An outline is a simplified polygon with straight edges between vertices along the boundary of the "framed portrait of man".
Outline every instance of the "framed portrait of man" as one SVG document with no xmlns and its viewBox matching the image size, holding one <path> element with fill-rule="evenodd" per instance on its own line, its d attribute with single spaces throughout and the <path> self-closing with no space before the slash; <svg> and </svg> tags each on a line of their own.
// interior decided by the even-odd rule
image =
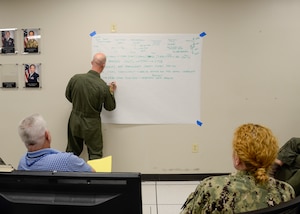
<svg viewBox="0 0 300 214">
<path fill-rule="evenodd" d="M 39 63 L 27 63 L 29 64 L 24 64 L 24 75 L 25 87 L 28 88 L 40 88 L 41 86 L 41 64 Z"/>
<path fill-rule="evenodd" d="M 32 28 L 28 29 L 22 29 L 23 31 L 23 39 L 24 53 L 27 54 L 36 53 L 40 53 L 40 38 L 41 40 L 40 29 L 38 28 Z"/>
<path fill-rule="evenodd" d="M 17 53 L 16 48 L 16 28 L 10 28 L 6 29 L 0 29 L 1 33 L 1 54 L 13 54 Z"/>
</svg>

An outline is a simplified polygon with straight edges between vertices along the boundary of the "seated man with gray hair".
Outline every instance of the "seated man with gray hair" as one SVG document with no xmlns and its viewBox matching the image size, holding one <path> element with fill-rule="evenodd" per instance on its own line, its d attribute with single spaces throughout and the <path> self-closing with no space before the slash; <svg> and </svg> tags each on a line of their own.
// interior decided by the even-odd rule
<svg viewBox="0 0 300 214">
<path fill-rule="evenodd" d="M 27 117 L 21 121 L 18 128 L 18 132 L 21 139 L 24 143 L 27 149 L 27 153 L 21 158 L 18 166 L 18 170 L 48 171 L 80 172 L 94 172 L 94 169 L 89 165 L 81 158 L 77 156 L 72 153 L 67 152 L 63 152 L 50 148 L 51 140 L 51 136 L 44 119 L 40 114 L 34 114 Z"/>
</svg>

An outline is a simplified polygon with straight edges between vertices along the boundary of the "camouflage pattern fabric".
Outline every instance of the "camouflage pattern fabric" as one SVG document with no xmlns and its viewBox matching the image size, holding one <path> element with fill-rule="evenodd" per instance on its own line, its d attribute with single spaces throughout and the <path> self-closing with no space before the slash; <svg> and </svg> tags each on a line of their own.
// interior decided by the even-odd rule
<svg viewBox="0 0 300 214">
<path fill-rule="evenodd" d="M 38 46 L 38 42 L 34 39 L 29 39 L 27 43 L 26 44 L 26 48 L 37 48 Z"/>
<path fill-rule="evenodd" d="M 233 213 L 237 213 L 255 210 L 277 205 L 282 202 L 288 201 L 296 196 L 292 187 L 288 184 L 282 181 L 276 180 L 274 178 L 270 178 L 268 184 L 257 184 L 254 177 L 247 172 L 243 171 L 238 171 L 229 175 L 209 177 L 205 179 L 199 184 L 194 192 L 189 195 L 182 208 L 181 214 L 211 214 L 224 213 L 228 214 Z"/>
</svg>

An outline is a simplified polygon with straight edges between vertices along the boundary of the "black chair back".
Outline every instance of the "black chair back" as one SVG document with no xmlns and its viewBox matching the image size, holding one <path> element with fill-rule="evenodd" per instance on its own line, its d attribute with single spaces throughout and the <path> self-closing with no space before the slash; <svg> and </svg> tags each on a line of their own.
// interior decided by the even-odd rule
<svg viewBox="0 0 300 214">
<path fill-rule="evenodd" d="M 289 201 L 281 203 L 280 204 L 273 207 L 263 208 L 265 209 L 256 210 L 247 212 L 239 213 L 242 214 L 300 214 L 300 196 L 297 196 L 297 197 Z"/>
</svg>

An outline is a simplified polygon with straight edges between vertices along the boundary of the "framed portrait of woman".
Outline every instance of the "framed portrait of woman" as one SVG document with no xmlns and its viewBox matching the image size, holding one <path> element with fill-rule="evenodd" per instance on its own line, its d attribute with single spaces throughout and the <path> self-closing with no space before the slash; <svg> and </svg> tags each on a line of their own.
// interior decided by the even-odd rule
<svg viewBox="0 0 300 214">
<path fill-rule="evenodd" d="M 25 54 L 40 53 L 40 38 L 41 40 L 40 29 L 38 28 L 32 28 L 28 29 L 22 29 L 23 31 L 23 43 L 24 49 L 23 53 Z"/>
<path fill-rule="evenodd" d="M 27 63 L 29 64 L 24 64 L 24 75 L 25 87 L 28 88 L 41 88 L 41 64 L 39 63 Z"/>
</svg>

